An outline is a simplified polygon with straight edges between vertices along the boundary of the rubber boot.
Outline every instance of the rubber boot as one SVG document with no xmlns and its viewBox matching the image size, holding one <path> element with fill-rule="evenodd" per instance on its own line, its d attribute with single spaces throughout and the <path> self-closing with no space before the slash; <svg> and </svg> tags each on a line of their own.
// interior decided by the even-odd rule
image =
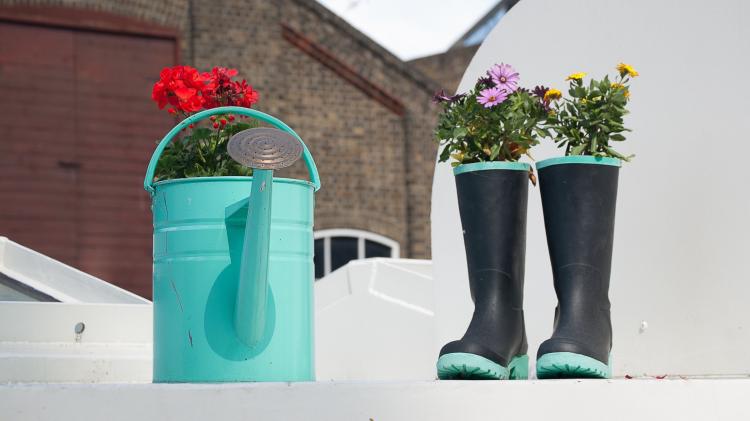
<svg viewBox="0 0 750 421">
<path fill-rule="evenodd" d="M 454 169 L 466 253 L 470 291 L 475 309 L 469 326 L 462 339 L 448 343 L 442 348 L 437 365 L 439 379 L 528 379 L 527 341 L 524 322 L 523 301 L 524 266 L 528 185 L 528 168 L 527 164 L 494 162 L 463 165 Z M 487 166 L 500 169 L 487 169 L 466 172 L 466 167 L 483 168 Z"/>
<path fill-rule="evenodd" d="M 548 247 L 552 266 L 554 286 L 558 301 L 554 319 L 554 330 L 551 338 L 542 343 L 537 352 L 537 378 L 611 378 L 611 365 L 612 331 L 610 313 L 609 289 L 619 165 L 619 159 L 574 156 L 538 162 L 538 169 Z"/>
</svg>

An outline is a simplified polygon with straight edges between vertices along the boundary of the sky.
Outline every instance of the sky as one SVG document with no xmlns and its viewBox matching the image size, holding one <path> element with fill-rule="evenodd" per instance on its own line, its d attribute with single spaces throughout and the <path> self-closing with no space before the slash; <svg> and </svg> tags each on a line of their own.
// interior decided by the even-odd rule
<svg viewBox="0 0 750 421">
<path fill-rule="evenodd" d="M 408 60 L 445 51 L 495 5 L 498 0 L 317 0 L 323 5 L 403 60 Z"/>
</svg>

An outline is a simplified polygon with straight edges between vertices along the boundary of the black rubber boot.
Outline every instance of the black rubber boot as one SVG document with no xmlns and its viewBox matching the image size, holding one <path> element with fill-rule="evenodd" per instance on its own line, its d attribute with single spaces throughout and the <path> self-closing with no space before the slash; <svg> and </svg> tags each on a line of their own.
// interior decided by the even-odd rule
<svg viewBox="0 0 750 421">
<path fill-rule="evenodd" d="M 437 365 L 439 379 L 524 379 L 528 377 L 527 343 L 524 323 L 523 300 L 524 267 L 528 187 L 528 171 L 523 163 L 504 163 L 507 167 L 519 169 L 494 169 L 457 173 L 456 180 L 460 213 L 463 229 L 471 295 L 475 308 L 471 322 L 462 339 L 448 343 L 442 348 Z M 491 163 L 498 166 L 502 163 Z"/>
<path fill-rule="evenodd" d="M 580 163 L 584 157 L 566 157 L 572 162 L 544 166 L 545 161 L 538 163 L 538 169 L 548 247 L 553 271 L 554 287 L 559 302 L 555 312 L 553 336 L 542 343 L 537 354 L 537 378 L 611 378 L 610 352 L 612 347 L 612 331 L 610 315 L 610 303 L 608 295 L 612 254 L 619 161 L 610 159 L 598 164 L 591 156 L 587 163 Z"/>
</svg>

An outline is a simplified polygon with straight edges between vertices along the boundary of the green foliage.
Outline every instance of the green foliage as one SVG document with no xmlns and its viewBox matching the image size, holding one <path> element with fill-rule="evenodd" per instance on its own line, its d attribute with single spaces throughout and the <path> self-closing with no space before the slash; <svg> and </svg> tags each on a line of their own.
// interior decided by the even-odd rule
<svg viewBox="0 0 750 421">
<path fill-rule="evenodd" d="M 248 176 L 252 174 L 252 170 L 234 161 L 227 153 L 227 144 L 230 137 L 240 131 L 259 126 L 255 120 L 242 121 L 244 122 L 229 123 L 222 127 L 214 128 L 196 126 L 188 135 L 174 141 L 166 147 L 157 165 L 155 176 L 157 180 L 197 177 L 226 176 Z M 224 116 L 217 116 L 219 121 Z"/>
<path fill-rule="evenodd" d="M 490 86 L 486 79 L 480 79 L 473 89 L 466 95 L 443 100 L 443 107 L 435 133 L 437 139 L 442 148 L 439 158 L 440 162 L 447 161 L 451 156 L 456 162 L 451 163 L 454 167 L 462 164 L 489 161 L 517 161 L 522 155 L 527 154 L 530 148 L 539 143 L 539 138 L 551 135 L 538 125 L 547 118 L 547 112 L 541 99 L 525 90 L 520 89 L 509 95 L 506 100 L 490 108 L 486 108 L 476 100 L 480 91 Z"/>
<path fill-rule="evenodd" d="M 546 130 L 554 132 L 553 140 L 560 147 L 565 147 L 565 155 L 588 155 L 618 158 L 628 162 L 634 155 L 626 156 L 613 149 L 611 142 L 620 142 L 626 139 L 623 132 L 631 131 L 623 126 L 623 117 L 629 112 L 625 109 L 629 98 L 628 86 L 629 76 L 626 72 L 618 76 L 612 83 L 607 75 L 601 80 L 591 80 L 587 86 L 580 77 L 569 77 L 570 84 L 568 93 L 570 97 L 556 102 L 545 125 Z"/>
</svg>

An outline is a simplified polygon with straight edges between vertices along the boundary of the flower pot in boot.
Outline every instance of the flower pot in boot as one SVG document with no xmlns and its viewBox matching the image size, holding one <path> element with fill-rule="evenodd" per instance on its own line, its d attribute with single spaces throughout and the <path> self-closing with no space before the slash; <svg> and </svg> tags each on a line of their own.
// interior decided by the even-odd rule
<svg viewBox="0 0 750 421">
<path fill-rule="evenodd" d="M 568 75 L 570 98 L 562 98 L 561 91 L 552 89 L 546 95 L 552 109 L 545 123 L 545 130 L 554 133 L 553 140 L 566 150 L 565 157 L 548 159 L 537 163 L 547 239 L 552 268 L 554 286 L 558 301 L 554 316 L 553 336 L 542 343 L 538 351 L 536 369 L 538 378 L 611 378 L 612 328 L 610 314 L 609 289 L 619 168 L 622 160 L 629 161 L 630 157 L 620 154 L 611 143 L 625 141 L 623 119 L 630 96 L 629 80 L 640 75 L 629 65 L 621 63 L 617 66 L 618 75 L 611 81 L 608 76 L 584 83 L 585 72 Z"/>
<path fill-rule="evenodd" d="M 466 93 L 449 97 L 441 92 L 434 99 L 444 107 L 435 133 L 442 147 L 439 159 L 442 163 L 452 157 L 463 230 L 471 295 L 475 308 L 470 325 L 461 339 L 449 343 L 442 348 L 437 364 L 439 379 L 524 379 L 528 377 L 527 343 L 524 324 L 523 295 L 527 202 L 529 177 L 534 180 L 529 164 L 516 162 L 539 142 L 538 137 L 548 133 L 539 124 L 547 118 L 550 102 L 545 96 L 547 89 L 540 86 L 532 90 L 518 89 L 519 75 L 511 65 L 497 63 Z"/>
<path fill-rule="evenodd" d="M 610 304 L 608 294 L 612 253 L 619 160 L 611 158 L 596 158 L 592 156 L 569 156 L 542 161 L 537 164 L 549 253 L 552 265 L 554 287 L 558 301 L 554 318 L 554 330 L 551 338 L 542 343 L 537 354 L 537 378 L 585 377 L 611 378 L 611 363 L 612 331 L 610 317 Z"/>
<path fill-rule="evenodd" d="M 515 162 L 485 162 L 462 165 L 454 168 L 461 221 L 463 229 L 471 295 L 475 308 L 469 327 L 461 339 L 449 343 L 442 348 L 437 365 L 439 379 L 526 379 L 528 375 L 527 341 L 525 332 L 523 308 L 524 267 L 529 164 Z"/>
</svg>

